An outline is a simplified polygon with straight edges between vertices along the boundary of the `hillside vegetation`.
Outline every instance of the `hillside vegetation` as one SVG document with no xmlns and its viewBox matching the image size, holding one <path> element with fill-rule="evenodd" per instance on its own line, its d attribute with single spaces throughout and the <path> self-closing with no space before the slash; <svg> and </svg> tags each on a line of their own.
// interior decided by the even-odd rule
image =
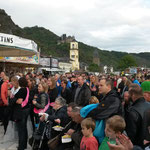
<svg viewBox="0 0 150 150">
<path fill-rule="evenodd" d="M 59 36 L 49 30 L 42 27 L 37 27 L 39 26 L 21 28 L 13 22 L 10 16 L 8 16 L 4 10 L 0 9 L 0 32 L 5 33 L 17 35 L 26 38 L 34 40 L 37 43 L 41 50 L 41 53 L 45 55 L 51 55 L 54 57 L 69 57 L 69 43 L 57 44 L 57 42 L 60 38 Z M 109 51 L 105 50 L 101 50 L 95 47 L 87 45 L 79 41 L 79 58 L 81 62 L 85 62 L 89 65 L 92 63 L 93 59 L 93 54 L 95 49 L 98 49 L 101 64 L 104 65 L 113 66 L 116 70 L 119 65 L 120 59 L 124 56 L 128 54 L 128 53 L 123 52 Z M 150 67 L 150 60 L 149 62 L 150 57 L 150 53 L 138 53 L 140 54 L 131 53 L 130 55 L 134 57 L 138 66 L 143 66 Z"/>
</svg>

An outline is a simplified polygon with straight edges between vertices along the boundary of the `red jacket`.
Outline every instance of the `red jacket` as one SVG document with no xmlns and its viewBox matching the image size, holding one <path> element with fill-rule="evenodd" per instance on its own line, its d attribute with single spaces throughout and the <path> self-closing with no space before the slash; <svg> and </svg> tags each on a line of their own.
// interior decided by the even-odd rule
<svg viewBox="0 0 150 150">
<path fill-rule="evenodd" d="M 4 105 L 8 104 L 8 99 L 7 101 L 8 93 L 8 82 L 10 81 L 6 81 L 2 84 L 1 89 L 1 97 L 4 104 Z"/>
</svg>

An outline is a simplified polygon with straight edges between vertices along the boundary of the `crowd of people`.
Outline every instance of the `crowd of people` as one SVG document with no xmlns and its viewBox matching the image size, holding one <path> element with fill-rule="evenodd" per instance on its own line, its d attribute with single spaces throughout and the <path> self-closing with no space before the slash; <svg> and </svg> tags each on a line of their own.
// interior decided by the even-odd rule
<svg viewBox="0 0 150 150">
<path fill-rule="evenodd" d="M 26 150 L 28 141 L 34 150 L 38 149 L 45 150 L 51 149 L 48 145 L 49 141 L 59 135 L 60 140 L 58 146 L 57 144 L 55 150 L 132 150 L 132 149 L 136 150 L 149 149 L 150 143 L 150 74 L 145 74 L 138 79 L 136 75 L 128 76 L 102 75 L 98 76 L 85 73 L 69 73 L 61 75 L 57 74 L 53 76 L 46 77 L 41 73 L 28 73 L 24 75 L 21 73 L 12 74 L 11 76 L 7 76 L 4 72 L 0 72 L 0 117 L 1 125 L 4 126 L 4 137 L 6 133 L 10 122 L 13 123 L 13 127 L 17 128 L 18 138 L 18 150 Z M 32 124 L 32 136 L 29 139 L 27 123 L 29 119 Z M 63 143 L 61 139 L 66 137 L 71 139 L 71 141 Z"/>
</svg>

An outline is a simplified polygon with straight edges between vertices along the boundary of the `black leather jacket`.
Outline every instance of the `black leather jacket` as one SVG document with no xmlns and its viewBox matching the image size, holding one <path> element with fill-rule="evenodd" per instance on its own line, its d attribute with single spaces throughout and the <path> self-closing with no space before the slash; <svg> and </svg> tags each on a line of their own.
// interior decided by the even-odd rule
<svg viewBox="0 0 150 150">
<path fill-rule="evenodd" d="M 149 109 L 150 109 L 150 104 L 147 102 L 145 100 L 142 96 L 141 98 L 137 99 L 131 106 L 129 110 L 128 116 L 127 117 L 126 126 L 126 130 L 129 137 L 134 145 L 138 145 L 142 147 L 143 146 L 144 134 L 145 134 L 143 130 L 144 130 L 144 124 L 145 124 L 143 119 L 145 111 Z"/>
<path fill-rule="evenodd" d="M 122 115 L 122 109 L 121 100 L 119 98 L 118 93 L 117 95 L 116 91 L 112 90 L 106 94 L 103 98 L 101 102 L 99 103 L 98 107 L 92 110 L 88 115 L 88 117 L 91 117 L 96 120 L 106 119 L 114 115 Z"/>
<path fill-rule="evenodd" d="M 78 94 L 76 100 L 77 105 L 81 106 L 85 106 L 89 104 L 89 100 L 91 96 L 91 92 L 89 87 L 88 87 L 86 83 L 84 83 L 82 87 L 81 88 L 81 89 Z M 74 100 L 75 95 L 75 91 L 74 90 L 73 98 Z"/>
</svg>

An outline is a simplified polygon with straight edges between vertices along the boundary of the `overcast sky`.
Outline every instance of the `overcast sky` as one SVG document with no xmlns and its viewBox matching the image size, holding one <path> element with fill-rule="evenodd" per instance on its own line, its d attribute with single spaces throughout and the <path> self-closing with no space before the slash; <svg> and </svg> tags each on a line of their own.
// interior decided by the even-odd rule
<svg viewBox="0 0 150 150">
<path fill-rule="evenodd" d="M 129 52 L 150 52 L 150 0 L 0 0 L 0 7 L 5 10 L 7 14 L 11 16 L 12 20 L 21 27 L 31 27 L 37 25 L 41 27 L 45 27 L 56 34 L 60 36 L 65 33 L 68 35 L 74 35 L 77 40 L 89 45 L 97 47 L 101 49 L 110 50 Z"/>
</svg>

